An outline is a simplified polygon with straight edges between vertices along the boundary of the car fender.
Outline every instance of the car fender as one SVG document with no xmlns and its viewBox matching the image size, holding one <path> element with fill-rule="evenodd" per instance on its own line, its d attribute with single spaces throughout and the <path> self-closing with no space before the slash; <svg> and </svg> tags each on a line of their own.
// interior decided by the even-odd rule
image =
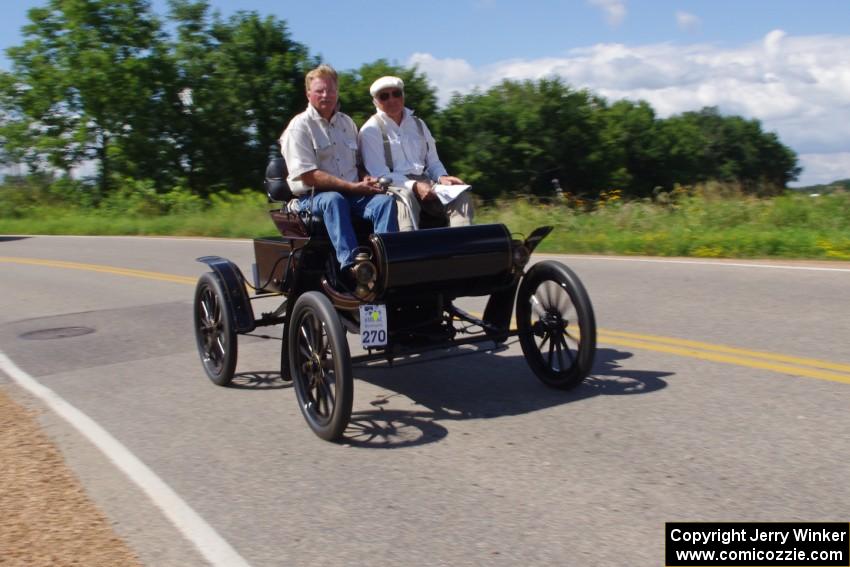
<svg viewBox="0 0 850 567">
<path fill-rule="evenodd" d="M 245 285 L 245 278 L 236 264 L 224 258 L 217 256 L 203 256 L 195 260 L 207 264 L 220 279 L 224 285 L 232 317 L 238 333 L 245 333 L 253 331 L 256 327 L 253 311 Z"/>
</svg>

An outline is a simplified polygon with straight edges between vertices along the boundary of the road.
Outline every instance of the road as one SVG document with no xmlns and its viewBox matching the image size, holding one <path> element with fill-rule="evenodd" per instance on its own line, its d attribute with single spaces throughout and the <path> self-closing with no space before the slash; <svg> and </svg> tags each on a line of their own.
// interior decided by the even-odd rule
<svg viewBox="0 0 850 567">
<path fill-rule="evenodd" d="M 209 253 L 229 257 L 249 273 L 254 251 L 248 240 L 105 237 L 0 237 L 0 349 L 17 368 L 93 420 L 198 517 L 183 521 L 138 486 L 125 471 L 56 413 L 47 411 L 40 420 L 92 497 L 148 566 L 228 564 L 228 549 L 247 565 L 662 565 L 665 521 L 849 521 L 850 505 L 850 264 L 807 262 L 706 261 L 556 256 L 579 273 L 592 298 L 601 332 L 594 374 L 574 392 L 548 390 L 532 376 L 515 341 L 500 353 L 459 350 L 448 358 L 355 368 L 354 418 L 345 443 L 331 444 L 314 437 L 300 415 L 292 388 L 278 379 L 279 329 L 265 329 L 270 338 L 241 337 L 236 388 L 217 388 L 205 378 L 195 348 L 191 319 L 194 281 L 206 268 L 193 259 Z M 18 391 L 8 371 L 0 373 L 1 387 Z M 482 311 L 483 300 L 465 300 L 461 307 Z M 223 544 L 222 555 L 198 549 Z"/>
</svg>

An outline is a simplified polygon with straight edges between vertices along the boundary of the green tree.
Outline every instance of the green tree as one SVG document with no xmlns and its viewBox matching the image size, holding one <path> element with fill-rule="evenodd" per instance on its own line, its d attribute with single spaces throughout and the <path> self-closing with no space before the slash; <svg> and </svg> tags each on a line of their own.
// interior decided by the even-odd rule
<svg viewBox="0 0 850 567">
<path fill-rule="evenodd" d="M 124 179 L 150 179 L 161 192 L 183 182 L 200 194 L 219 187 L 237 189 L 260 184 L 269 144 L 277 138 L 287 121 L 304 106 L 303 75 L 314 63 L 304 46 L 291 40 L 285 22 L 242 11 L 225 20 L 210 14 L 207 0 L 171 0 L 171 17 L 176 25 L 176 39 L 169 41 L 147 0 L 49 0 L 46 6 L 29 11 L 30 22 L 24 29 L 25 43 L 9 50 L 14 72 L 0 75 L 0 138 L 4 142 L 0 158 L 5 163 L 26 163 L 33 172 L 58 169 L 68 173 L 85 163 L 95 164 L 102 195 Z"/>
<path fill-rule="evenodd" d="M 552 194 L 551 180 L 556 177 L 564 189 L 575 194 L 593 196 L 600 191 L 616 188 L 633 197 L 647 197 L 658 187 L 670 189 L 677 183 L 688 185 L 711 180 L 734 182 L 751 193 L 776 194 L 799 174 L 796 155 L 772 133 L 765 133 L 757 120 L 721 115 L 715 107 L 659 120 L 647 102 L 619 101 L 611 104 L 587 91 L 575 91 L 557 79 L 545 79 L 535 82 L 506 81 L 484 92 L 455 96 L 438 120 L 441 155 L 451 170 L 475 185 L 477 194 L 493 197 L 503 192 Z"/>
<path fill-rule="evenodd" d="M 563 188 L 574 193 L 587 193 L 608 188 L 611 170 L 602 146 L 603 115 L 604 101 L 588 92 L 574 90 L 557 79 L 544 79 L 537 82 L 527 81 L 521 83 L 506 81 L 484 93 L 476 92 L 466 95 L 455 95 L 441 116 L 439 134 L 441 153 L 449 169 L 476 186 L 476 193 L 491 198 L 503 192 L 528 192 L 552 195 L 552 179 L 558 179 Z"/>
<path fill-rule="evenodd" d="M 625 195 L 641 197 L 650 196 L 655 187 L 673 186 L 668 163 L 670 147 L 669 140 L 650 105 L 644 101 L 635 102 L 622 100 L 612 104 L 604 110 L 604 129 L 602 133 L 602 141 L 607 163 L 611 173 L 610 181 L 612 188 L 622 189 Z"/>
<path fill-rule="evenodd" d="M 796 154 L 780 142 L 776 134 L 764 132 L 759 120 L 748 120 L 738 116 L 723 116 L 716 107 L 706 107 L 699 111 L 688 112 L 666 119 L 662 127 L 670 144 L 669 154 L 673 181 L 684 184 L 703 182 L 711 179 L 739 183 L 748 192 L 763 194 L 775 194 L 784 190 L 788 182 L 795 180 L 800 172 Z"/>
<path fill-rule="evenodd" d="M 177 37 L 172 49 L 171 71 L 174 75 L 169 97 L 174 109 L 173 138 L 176 142 L 176 165 L 182 169 L 190 187 L 201 194 L 216 186 L 234 190 L 259 185 L 265 166 L 268 146 L 277 139 L 288 121 L 305 107 L 304 74 L 318 62 L 310 57 L 305 46 L 292 40 L 285 22 L 272 17 L 261 18 L 256 12 L 239 12 L 223 21 L 217 13 L 210 16 L 208 1 L 172 0 L 170 17 L 177 24 Z"/>
<path fill-rule="evenodd" d="M 13 74 L 0 70 L 0 165 L 11 166 L 27 162 L 27 151 L 29 147 L 29 140 L 27 123 L 23 120 L 20 112 L 17 107 L 17 82 Z"/>
<path fill-rule="evenodd" d="M 147 139 L 154 131 L 163 95 L 158 77 L 163 51 L 159 20 L 152 14 L 148 0 L 49 0 L 45 7 L 31 9 L 28 14 L 30 22 L 23 29 L 25 41 L 23 45 L 6 50 L 13 65 L 12 77 L 4 76 L 2 82 L 6 118 L 0 132 L 9 147 L 5 159 L 23 159 L 34 172 L 54 168 L 68 172 L 87 161 L 96 160 L 101 189 L 107 190 L 113 174 L 127 173 L 130 167 L 145 163 L 146 152 L 133 152 L 132 139 Z"/>
</svg>

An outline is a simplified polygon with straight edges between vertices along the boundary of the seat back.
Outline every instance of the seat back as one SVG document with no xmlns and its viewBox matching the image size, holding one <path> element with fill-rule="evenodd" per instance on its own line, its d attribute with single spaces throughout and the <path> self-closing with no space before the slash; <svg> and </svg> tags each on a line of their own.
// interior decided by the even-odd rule
<svg viewBox="0 0 850 567">
<path fill-rule="evenodd" d="M 269 148 L 269 159 L 265 174 L 264 187 L 270 201 L 285 202 L 293 198 L 293 195 L 287 181 L 287 168 L 278 143 L 274 143 Z"/>
</svg>

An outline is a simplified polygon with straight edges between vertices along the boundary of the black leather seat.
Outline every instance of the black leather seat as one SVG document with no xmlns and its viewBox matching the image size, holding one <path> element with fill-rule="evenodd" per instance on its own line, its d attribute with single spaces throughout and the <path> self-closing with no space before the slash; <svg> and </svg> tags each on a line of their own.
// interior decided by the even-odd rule
<svg viewBox="0 0 850 567">
<path fill-rule="evenodd" d="M 280 152 L 279 144 L 275 143 L 269 147 L 269 160 L 265 174 L 264 187 L 270 201 L 286 203 L 293 198 L 293 195 L 287 181 L 287 171 L 285 161 Z"/>
</svg>

